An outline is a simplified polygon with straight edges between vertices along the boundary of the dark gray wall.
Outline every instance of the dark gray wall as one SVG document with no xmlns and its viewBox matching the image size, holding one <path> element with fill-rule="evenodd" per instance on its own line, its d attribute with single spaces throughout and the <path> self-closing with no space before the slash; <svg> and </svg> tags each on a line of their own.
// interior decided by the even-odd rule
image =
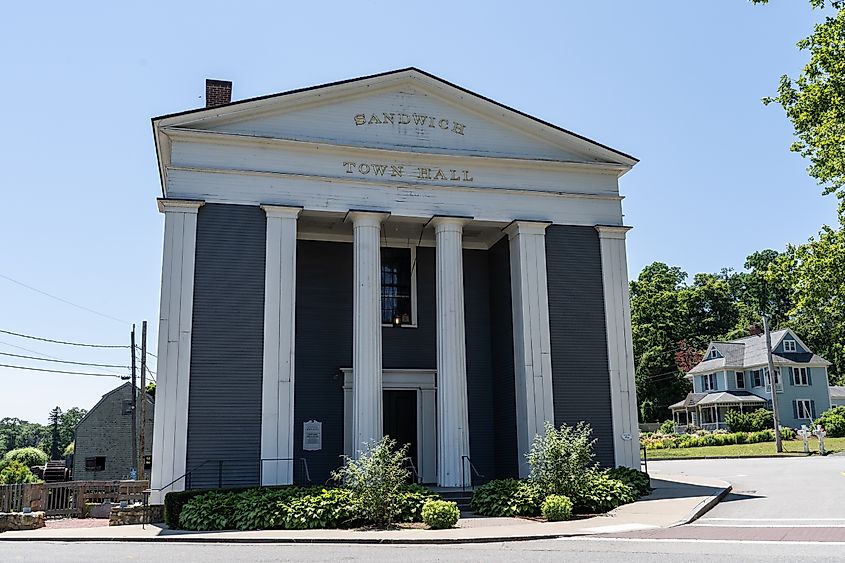
<svg viewBox="0 0 845 563">
<path fill-rule="evenodd" d="M 492 404 L 495 454 L 495 478 L 518 477 L 518 461 L 515 394 L 513 325 L 512 312 L 509 243 L 506 236 L 489 250 L 489 274 L 490 286 L 489 293 L 490 313 L 491 369 L 493 400 Z"/>
<path fill-rule="evenodd" d="M 260 451 L 266 221 L 264 212 L 259 207 L 215 204 L 207 204 L 199 209 L 197 230 L 188 424 L 187 469 L 206 464 L 193 472 L 190 481 L 190 488 L 216 487 L 220 476 L 217 460 L 224 460 L 222 468 L 222 485 L 227 486 L 258 484 Z"/>
<path fill-rule="evenodd" d="M 564 423 L 573 425 L 582 420 L 587 421 L 593 427 L 593 437 L 597 439 L 595 450 L 598 461 L 605 466 L 614 466 L 613 433 L 600 248 L 597 230 L 591 227 L 552 225 L 546 231 L 546 242 L 555 421 L 557 426 Z"/>
<path fill-rule="evenodd" d="M 294 431 L 294 456 L 306 459 L 312 480 L 319 484 L 326 481 L 331 470 L 336 468 L 342 463 L 344 414 L 341 368 L 352 366 L 353 248 L 351 244 L 300 240 L 297 246 Z M 322 450 L 306 452 L 302 450 L 302 424 L 311 419 L 322 421 Z M 298 462 L 295 466 L 295 482 L 303 481 L 302 466 Z"/>
</svg>

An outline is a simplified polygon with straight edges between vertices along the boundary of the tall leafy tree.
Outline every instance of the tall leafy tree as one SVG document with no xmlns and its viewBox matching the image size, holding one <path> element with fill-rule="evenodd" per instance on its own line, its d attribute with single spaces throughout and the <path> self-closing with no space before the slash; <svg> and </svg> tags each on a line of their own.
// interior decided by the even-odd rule
<svg viewBox="0 0 845 563">
<path fill-rule="evenodd" d="M 836 193 L 840 200 L 840 212 L 845 211 L 845 0 L 809 0 L 813 8 L 831 8 L 837 11 L 815 26 L 812 33 L 797 43 L 799 49 L 809 52 L 810 59 L 796 79 L 782 75 L 776 96 L 764 98 L 764 104 L 776 103 L 782 106 L 792 124 L 797 139 L 789 149 L 809 159 L 808 173 L 823 185 L 825 194 Z M 769 0 L 751 0 L 758 4 L 766 4 Z"/>
<path fill-rule="evenodd" d="M 50 459 L 59 459 L 62 451 L 60 435 L 60 421 L 62 413 L 61 409 L 57 406 L 49 413 L 49 419 L 51 431 L 50 454 Z"/>
</svg>

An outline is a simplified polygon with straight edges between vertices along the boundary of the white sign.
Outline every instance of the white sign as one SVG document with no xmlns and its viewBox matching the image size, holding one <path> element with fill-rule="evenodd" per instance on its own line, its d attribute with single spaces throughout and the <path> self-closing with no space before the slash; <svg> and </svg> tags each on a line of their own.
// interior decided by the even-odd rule
<svg viewBox="0 0 845 563">
<path fill-rule="evenodd" d="M 303 423 L 303 451 L 318 451 L 322 449 L 322 423 L 314 420 L 310 420 Z"/>
</svg>

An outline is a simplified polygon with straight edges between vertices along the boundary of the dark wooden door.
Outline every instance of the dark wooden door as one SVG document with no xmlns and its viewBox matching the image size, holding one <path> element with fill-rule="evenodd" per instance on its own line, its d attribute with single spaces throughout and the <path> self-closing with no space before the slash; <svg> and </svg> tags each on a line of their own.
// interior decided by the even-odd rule
<svg viewBox="0 0 845 563">
<path fill-rule="evenodd" d="M 407 456 L 411 458 L 418 472 L 419 466 L 418 462 L 417 425 L 417 392 L 404 390 L 385 390 L 383 394 L 383 428 L 384 434 L 394 439 L 399 447 L 408 444 Z"/>
</svg>

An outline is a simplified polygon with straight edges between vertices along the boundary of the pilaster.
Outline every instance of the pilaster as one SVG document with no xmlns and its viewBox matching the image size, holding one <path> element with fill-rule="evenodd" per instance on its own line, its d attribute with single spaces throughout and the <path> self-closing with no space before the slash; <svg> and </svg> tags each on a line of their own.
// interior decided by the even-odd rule
<svg viewBox="0 0 845 563">
<path fill-rule="evenodd" d="M 619 226 L 596 226 L 600 241 L 608 351 L 609 372 L 613 423 L 615 460 L 617 466 L 625 466 L 638 469 L 640 465 L 638 417 L 633 352 L 625 238 L 629 227 Z"/>
<path fill-rule="evenodd" d="M 297 219 L 302 208 L 268 205 L 262 205 L 267 217 L 265 288 L 261 439 L 261 485 L 291 484 L 293 480 L 294 406 L 294 389 L 296 262 Z"/>
<path fill-rule="evenodd" d="M 525 456 L 535 436 L 543 434 L 546 421 L 554 422 L 550 327 L 546 260 L 545 233 L 548 223 L 528 221 L 514 221 L 505 230 L 509 237 L 511 269 L 512 310 L 513 314 L 515 390 L 517 414 L 517 441 L 520 477 L 526 477 L 529 469 Z"/>
<path fill-rule="evenodd" d="M 196 236 L 198 211 L 204 202 L 192 200 L 158 199 L 158 208 L 165 216 L 165 225 L 157 357 L 157 388 L 155 409 L 151 477 L 151 502 L 161 503 L 166 492 L 184 490 L 185 484 L 183 477 L 186 471 L 188 400 L 190 377 L 190 364 Z"/>
</svg>

